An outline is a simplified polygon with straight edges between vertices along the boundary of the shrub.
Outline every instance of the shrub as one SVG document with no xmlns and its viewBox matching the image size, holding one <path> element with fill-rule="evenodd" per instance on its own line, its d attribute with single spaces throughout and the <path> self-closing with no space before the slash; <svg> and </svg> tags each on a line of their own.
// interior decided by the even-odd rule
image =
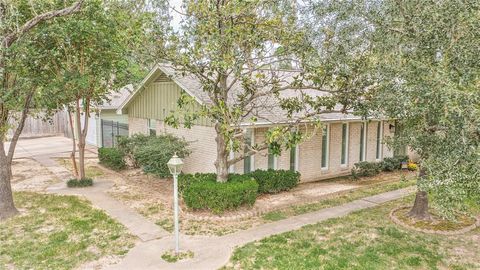
<svg viewBox="0 0 480 270">
<path fill-rule="evenodd" d="M 407 169 L 410 171 L 416 171 L 418 169 L 417 164 L 413 163 L 414 162 L 409 162 L 407 166 Z"/>
<path fill-rule="evenodd" d="M 119 170 L 124 169 L 126 165 L 124 160 L 124 156 L 123 152 L 116 148 L 99 148 L 98 150 L 98 154 L 99 162 L 107 167 L 108 167 L 115 170 Z"/>
<path fill-rule="evenodd" d="M 178 188 L 180 193 L 184 193 L 183 192 L 187 186 L 197 182 L 216 182 L 216 174 L 214 173 L 203 173 L 187 174 L 183 174 L 183 173 L 179 175 L 178 182 Z"/>
<path fill-rule="evenodd" d="M 299 182 L 300 178 L 300 173 L 295 171 L 287 170 L 270 170 L 257 170 L 249 174 L 256 180 L 259 185 L 258 192 L 261 193 L 277 193 L 283 191 L 289 190 L 296 186 Z"/>
<path fill-rule="evenodd" d="M 171 175 L 167 167 L 167 163 L 172 156 L 176 153 L 179 157 L 184 158 L 188 156 L 191 152 L 187 149 L 188 143 L 184 140 L 171 135 L 163 135 L 161 136 L 152 136 L 147 139 L 143 145 L 134 146 L 133 150 L 133 158 L 142 168 L 144 172 L 153 174 L 163 178 Z"/>
<path fill-rule="evenodd" d="M 76 187 L 85 187 L 92 186 L 93 184 L 93 180 L 90 178 L 85 178 L 81 179 L 71 179 L 67 181 L 67 187 L 71 187 L 69 188 Z"/>
<path fill-rule="evenodd" d="M 134 158 L 134 153 L 136 149 L 137 149 L 141 146 L 145 145 L 150 139 L 155 138 L 154 136 L 149 136 L 141 134 L 135 134 L 129 137 L 127 136 L 118 136 L 117 139 L 117 143 L 116 148 L 117 148 L 123 153 L 124 157 L 125 160 L 133 167 L 137 168 L 140 166 L 136 161 Z"/>
<path fill-rule="evenodd" d="M 236 209 L 243 205 L 252 206 L 255 202 L 258 189 L 258 184 L 254 179 L 244 180 L 243 181 L 238 179 L 222 183 L 216 182 L 206 178 L 204 181 L 196 181 L 187 185 L 182 193 L 183 200 L 188 207 L 192 209 L 207 209 L 216 214 L 220 214 L 227 210 L 231 210 Z"/>
<path fill-rule="evenodd" d="M 383 162 L 382 162 L 384 171 L 390 171 L 397 170 L 401 169 L 401 166 L 402 162 L 407 162 L 409 158 L 407 156 L 401 155 L 403 156 L 397 156 L 384 158 Z"/>
<path fill-rule="evenodd" d="M 381 169 L 382 171 L 381 163 L 363 161 L 361 162 L 355 163 L 353 168 L 351 172 L 352 172 L 352 176 L 355 178 L 362 177 L 374 176 L 380 173 Z"/>
</svg>

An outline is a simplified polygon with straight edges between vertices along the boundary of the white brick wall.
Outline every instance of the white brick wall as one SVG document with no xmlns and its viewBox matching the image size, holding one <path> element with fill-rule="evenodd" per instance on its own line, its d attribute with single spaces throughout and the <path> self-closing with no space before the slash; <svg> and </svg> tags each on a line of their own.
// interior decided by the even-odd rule
<svg viewBox="0 0 480 270">
<path fill-rule="evenodd" d="M 360 122 L 349 122 L 349 128 L 348 157 L 348 166 L 341 166 L 342 123 L 330 123 L 330 131 L 329 160 L 328 169 L 321 170 L 322 139 L 321 129 L 309 139 L 303 142 L 299 145 L 298 168 L 302 176 L 302 182 L 314 181 L 349 174 L 351 169 L 355 163 L 359 162 L 360 144 Z M 176 129 L 164 125 L 162 121 L 157 121 L 157 134 L 168 133 L 184 138 L 189 142 L 192 153 L 185 161 L 184 172 L 188 173 L 203 172 L 215 172 L 214 162 L 216 158 L 216 144 L 215 139 L 216 133 L 213 127 L 195 126 L 190 129 L 182 128 Z M 377 120 L 368 124 L 367 143 L 367 147 L 366 152 L 368 161 L 375 161 L 376 155 L 376 144 Z M 129 126 L 130 134 L 141 133 L 148 134 L 147 119 L 129 118 Z M 268 150 L 264 150 L 254 156 L 254 169 L 268 169 Z M 290 150 L 285 150 L 277 159 L 277 168 L 288 170 L 290 167 Z M 259 143 L 263 142 L 267 128 L 255 128 L 255 142 Z M 234 171 L 238 173 L 243 173 L 243 161 L 239 161 L 234 166 Z M 383 146 L 383 157 L 392 156 L 392 152 L 385 143 Z M 384 136 L 390 136 L 389 127 L 389 123 L 384 121 Z"/>
</svg>

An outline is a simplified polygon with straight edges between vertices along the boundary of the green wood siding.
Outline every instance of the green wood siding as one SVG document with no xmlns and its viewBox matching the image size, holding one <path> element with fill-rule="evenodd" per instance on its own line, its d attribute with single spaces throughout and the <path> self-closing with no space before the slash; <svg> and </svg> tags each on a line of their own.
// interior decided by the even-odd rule
<svg viewBox="0 0 480 270">
<path fill-rule="evenodd" d="M 129 117 L 149 119 L 155 119 L 163 121 L 171 112 L 177 110 L 177 102 L 183 92 L 184 92 L 175 82 L 171 81 L 166 82 L 162 80 L 157 80 L 146 85 L 144 89 L 141 90 L 128 107 L 128 113 Z M 206 118 L 201 118 L 194 122 L 197 125 L 208 126 L 212 126 L 210 122 Z M 192 109 L 198 109 L 200 105 L 195 104 Z"/>
</svg>

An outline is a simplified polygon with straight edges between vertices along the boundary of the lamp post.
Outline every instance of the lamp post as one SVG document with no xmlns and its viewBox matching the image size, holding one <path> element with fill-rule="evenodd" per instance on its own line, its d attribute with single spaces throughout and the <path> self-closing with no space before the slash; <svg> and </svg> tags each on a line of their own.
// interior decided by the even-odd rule
<svg viewBox="0 0 480 270">
<path fill-rule="evenodd" d="M 179 252 L 179 229 L 178 206 L 178 176 L 182 170 L 183 162 L 175 153 L 173 157 L 168 161 L 167 165 L 171 174 L 173 175 L 174 183 L 174 219 L 175 241 L 175 251 L 177 255 Z"/>
</svg>

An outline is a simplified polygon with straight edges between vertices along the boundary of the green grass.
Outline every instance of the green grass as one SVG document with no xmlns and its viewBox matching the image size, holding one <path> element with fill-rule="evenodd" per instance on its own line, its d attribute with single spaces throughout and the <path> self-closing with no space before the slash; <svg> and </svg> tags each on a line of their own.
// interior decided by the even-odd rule
<svg viewBox="0 0 480 270">
<path fill-rule="evenodd" d="M 374 195 L 386 192 L 404 188 L 415 185 L 416 181 L 415 179 L 410 179 L 408 180 L 391 182 L 389 183 L 376 184 L 362 187 L 347 191 L 344 191 L 327 196 L 319 202 L 308 204 L 292 206 L 285 209 L 268 213 L 262 216 L 265 221 L 277 221 L 289 217 L 303 214 L 347 203 L 355 200 Z"/>
<path fill-rule="evenodd" d="M 426 234 L 410 231 L 395 225 L 388 219 L 388 213 L 395 207 L 413 202 L 413 196 L 410 197 L 375 208 L 359 211 L 342 218 L 331 219 L 314 225 L 306 226 L 299 230 L 281 234 L 248 244 L 235 250 L 230 263 L 223 269 L 480 269 L 480 228 L 465 235 L 457 236 L 443 236 Z"/>
<path fill-rule="evenodd" d="M 124 227 L 109 217 L 102 211 L 92 208 L 89 202 L 73 196 L 63 196 L 21 192 L 16 192 L 14 196 L 15 202 L 21 214 L 0 224 L 0 267 L 19 269 L 72 269 L 86 262 L 96 260 L 103 256 L 110 255 L 123 255 L 133 246 L 134 237 L 128 234 Z"/>
</svg>

